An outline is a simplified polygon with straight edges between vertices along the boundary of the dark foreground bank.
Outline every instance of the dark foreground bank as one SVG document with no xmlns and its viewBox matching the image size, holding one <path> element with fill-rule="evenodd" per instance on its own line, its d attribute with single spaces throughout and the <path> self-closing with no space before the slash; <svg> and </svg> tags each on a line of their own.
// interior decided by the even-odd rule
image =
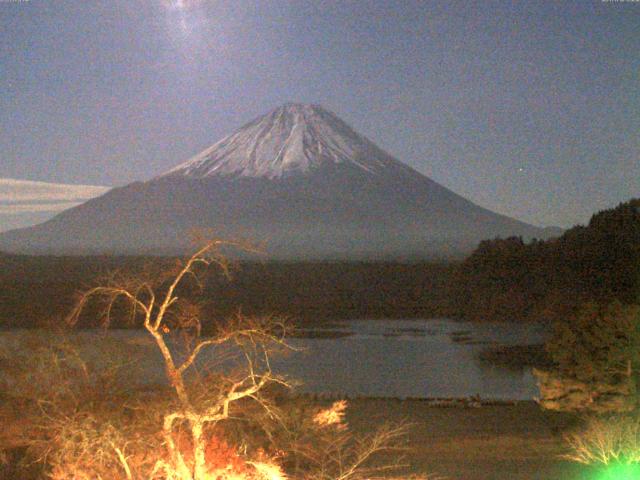
<svg viewBox="0 0 640 480">
<path fill-rule="evenodd" d="M 380 423 L 406 421 L 412 424 L 407 441 L 408 451 L 406 461 L 411 473 L 428 473 L 452 480 L 585 480 L 592 477 L 592 473 L 559 458 L 564 450 L 561 434 L 577 422 L 574 416 L 543 411 L 533 402 L 521 402 L 511 405 L 497 405 L 474 408 L 452 407 L 433 407 L 423 400 L 356 399 L 350 402 L 347 421 L 356 432 L 367 433 Z M 24 426 L 19 416 L 0 408 L 0 422 L 3 426 L 0 436 L 0 449 L 5 451 L 9 460 L 20 453 L 20 433 Z M 0 468 L 0 479 L 28 478 L 12 469 L 10 464 Z"/>
</svg>

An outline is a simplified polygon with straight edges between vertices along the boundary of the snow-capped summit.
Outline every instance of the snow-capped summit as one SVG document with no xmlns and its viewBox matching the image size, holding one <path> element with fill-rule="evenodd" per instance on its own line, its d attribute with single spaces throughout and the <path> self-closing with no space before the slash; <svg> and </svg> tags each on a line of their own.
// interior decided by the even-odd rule
<svg viewBox="0 0 640 480">
<path fill-rule="evenodd" d="M 377 173 L 394 160 L 369 140 L 357 133 L 333 113 L 317 105 L 289 103 L 255 119 L 194 157 L 167 172 L 162 176 L 174 176 L 179 175 L 194 178 L 201 178 L 220 175 L 249 177 L 282 178 L 294 174 L 307 173 L 328 164 L 350 163 L 369 173 Z"/>
</svg>

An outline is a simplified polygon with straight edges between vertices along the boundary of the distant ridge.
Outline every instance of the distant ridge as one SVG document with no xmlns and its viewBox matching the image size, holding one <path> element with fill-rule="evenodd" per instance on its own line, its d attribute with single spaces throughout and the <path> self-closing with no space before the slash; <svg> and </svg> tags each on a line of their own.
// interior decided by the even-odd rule
<svg viewBox="0 0 640 480">
<path fill-rule="evenodd" d="M 480 240 L 499 236 L 548 237 L 548 231 L 487 210 L 454 193 L 399 161 L 356 132 L 336 115 L 317 105 L 286 104 L 250 122 L 194 157 L 152 180 L 114 189 L 37 226 L 0 234 L 0 250 L 38 253 L 155 253 L 182 252 L 192 247 L 186 232 L 194 228 L 211 228 L 224 237 L 249 237 L 267 242 L 267 252 L 274 258 L 365 259 L 457 256 L 471 251 Z"/>
</svg>

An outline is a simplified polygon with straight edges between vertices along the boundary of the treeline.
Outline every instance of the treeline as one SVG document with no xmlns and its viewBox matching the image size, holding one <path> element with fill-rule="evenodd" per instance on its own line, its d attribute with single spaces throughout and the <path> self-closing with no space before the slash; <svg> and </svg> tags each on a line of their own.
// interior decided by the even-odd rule
<svg viewBox="0 0 640 480">
<path fill-rule="evenodd" d="M 303 321 L 319 321 L 335 319 L 394 318 L 424 318 L 449 315 L 447 308 L 453 269 L 451 265 L 432 263 L 351 262 L 247 262 L 231 266 L 231 278 L 224 277 L 218 269 L 212 268 L 202 285 L 204 290 L 200 291 L 193 285 L 180 294 L 203 303 L 205 316 L 212 320 L 225 318 L 238 312 L 261 315 L 280 315 Z M 78 292 L 108 281 L 109 273 L 118 272 L 123 276 L 138 275 L 142 272 L 169 270 L 175 263 L 175 259 L 155 257 L 119 257 L 99 256 L 77 257 L 5 256 L 0 259 L 0 326 L 35 326 L 58 321 L 71 311 Z M 94 318 L 99 318 L 96 310 Z"/>
<path fill-rule="evenodd" d="M 205 314 L 211 319 L 222 318 L 240 310 L 248 314 L 276 314 L 309 321 L 337 319 L 455 317 L 480 321 L 541 321 L 550 323 L 570 315 L 580 306 L 590 302 L 605 306 L 614 301 L 627 305 L 636 303 L 640 294 L 640 198 L 595 214 L 587 226 L 574 227 L 557 239 L 525 243 L 520 237 L 483 241 L 469 257 L 460 263 L 412 262 L 246 262 L 234 267 L 230 281 L 213 268 L 204 286 L 204 292 L 184 292 L 204 301 Z M 76 293 L 97 284 L 109 272 L 118 271 L 133 275 L 151 266 L 159 272 L 175 264 L 175 259 L 156 257 L 117 257 L 107 256 L 61 257 L 0 255 L 0 326 L 36 326 L 51 320 L 57 321 L 72 309 Z"/>
<path fill-rule="evenodd" d="M 459 267 L 453 279 L 452 295 L 456 316 L 477 320 L 525 321 L 530 320 L 554 321 L 571 312 L 581 305 L 588 303 L 607 305 L 617 301 L 624 305 L 638 303 L 640 296 L 640 199 L 635 199 L 608 210 L 602 211 L 594 215 L 587 226 L 575 226 L 556 239 L 526 243 L 519 237 L 483 241 L 475 251 Z"/>
</svg>

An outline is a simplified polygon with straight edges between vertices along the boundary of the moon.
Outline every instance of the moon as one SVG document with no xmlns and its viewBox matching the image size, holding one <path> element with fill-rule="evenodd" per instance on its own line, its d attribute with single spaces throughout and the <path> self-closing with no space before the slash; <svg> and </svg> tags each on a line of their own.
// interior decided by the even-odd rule
<svg viewBox="0 0 640 480">
<path fill-rule="evenodd" d="M 203 3 L 202 0 L 164 0 L 164 4 L 167 9 L 175 11 L 182 11 L 189 10 L 196 7 L 200 4 Z"/>
<path fill-rule="evenodd" d="M 194 28 L 194 23 L 196 23 L 197 6 L 202 3 L 202 1 L 196 0 L 162 0 L 167 12 L 169 24 L 170 23 L 177 25 L 181 36 L 190 35 Z"/>
<path fill-rule="evenodd" d="M 192 57 L 196 49 L 208 44 L 207 39 L 213 38 L 211 31 L 213 22 L 208 7 L 215 3 L 211 0 L 161 0 L 164 12 L 163 15 L 167 35 L 174 46 L 182 50 L 187 56 Z"/>
</svg>

